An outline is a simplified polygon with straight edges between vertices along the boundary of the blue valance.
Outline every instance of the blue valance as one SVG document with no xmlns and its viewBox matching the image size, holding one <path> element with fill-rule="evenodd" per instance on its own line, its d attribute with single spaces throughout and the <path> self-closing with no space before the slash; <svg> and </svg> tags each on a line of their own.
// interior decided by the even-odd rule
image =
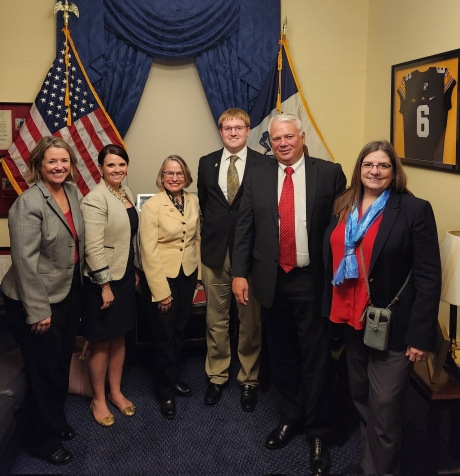
<svg viewBox="0 0 460 476">
<path fill-rule="evenodd" d="M 280 25 L 280 0 L 149 0 L 75 0 L 80 12 L 79 20 L 72 13 L 69 25 L 74 42 L 91 81 L 122 136 L 126 133 L 137 108 L 154 57 L 169 59 L 195 58 L 196 63 L 211 110 L 216 121 L 220 114 L 229 107 L 240 107 L 249 113 L 255 101 L 277 54 Z M 58 49 L 62 48 L 62 14 L 58 14 Z"/>
<path fill-rule="evenodd" d="M 170 0 L 166 1 L 138 0 L 104 0 L 104 15 L 105 27 L 125 43 L 153 57 L 169 59 L 182 59 L 193 58 L 223 42 L 239 29 L 240 21 L 240 0 Z"/>
</svg>

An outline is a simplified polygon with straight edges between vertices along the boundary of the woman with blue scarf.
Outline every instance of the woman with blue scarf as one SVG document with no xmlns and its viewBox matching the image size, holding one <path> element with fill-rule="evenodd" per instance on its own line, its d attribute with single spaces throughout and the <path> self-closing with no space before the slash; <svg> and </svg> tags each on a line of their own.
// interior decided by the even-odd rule
<svg viewBox="0 0 460 476">
<path fill-rule="evenodd" d="M 434 350 L 441 285 L 441 269 L 436 225 L 431 205 L 426 201 L 415 197 L 406 187 L 407 179 L 400 160 L 391 144 L 386 141 L 373 141 L 363 148 L 356 162 L 350 187 L 336 200 L 334 211 L 334 218 L 325 235 L 324 256 L 326 271 L 326 284 L 322 312 L 332 323 L 344 325 L 347 361 L 352 398 L 360 416 L 364 456 L 362 463 L 352 465 L 344 473 L 363 474 L 400 474 L 404 399 L 414 361 L 426 361 L 430 352 Z M 398 299 L 391 307 L 391 323 L 387 350 L 381 351 L 367 346 L 363 343 L 366 307 L 370 304 L 365 275 L 368 279 L 372 306 L 385 309 L 408 280 Z"/>
</svg>

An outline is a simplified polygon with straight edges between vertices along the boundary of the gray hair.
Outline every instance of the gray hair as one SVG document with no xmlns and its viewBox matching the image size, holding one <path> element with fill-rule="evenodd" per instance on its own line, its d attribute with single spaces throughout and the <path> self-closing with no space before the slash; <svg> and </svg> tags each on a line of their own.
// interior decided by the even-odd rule
<svg viewBox="0 0 460 476">
<path fill-rule="evenodd" d="M 270 130 L 273 122 L 277 121 L 282 122 L 291 122 L 295 123 L 297 129 L 299 134 L 303 134 L 303 128 L 302 123 L 298 117 L 298 116 L 292 113 L 281 113 L 281 114 L 274 116 L 269 120 L 268 125 L 268 131 L 270 135 Z"/>
</svg>

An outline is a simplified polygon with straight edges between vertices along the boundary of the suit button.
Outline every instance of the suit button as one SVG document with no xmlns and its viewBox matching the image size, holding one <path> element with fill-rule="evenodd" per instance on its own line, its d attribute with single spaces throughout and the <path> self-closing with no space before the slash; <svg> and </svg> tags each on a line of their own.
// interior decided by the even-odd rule
<svg viewBox="0 0 460 476">
<path fill-rule="evenodd" d="M 228 233 L 228 230 L 224 230 L 224 233 Z"/>
<path fill-rule="evenodd" d="M 229 213 L 232 213 L 232 210 L 230 210 Z"/>
<path fill-rule="evenodd" d="M 182 244 L 184 241 L 185 240 L 181 240 Z"/>
<path fill-rule="evenodd" d="M 180 247 L 180 251 L 183 251 L 182 247 L 181 249 Z"/>
<path fill-rule="evenodd" d="M 273 261 L 278 262 L 278 259 L 276 258 L 273 259 L 275 260 Z"/>
<path fill-rule="evenodd" d="M 369 282 L 373 282 L 373 278 L 371 278 L 370 277 Z"/>
<path fill-rule="evenodd" d="M 183 234 L 186 234 L 185 230 L 184 232 L 183 230 Z"/>
<path fill-rule="evenodd" d="M 186 225 L 186 223 L 184 222 L 181 223 L 184 225 Z"/>
</svg>

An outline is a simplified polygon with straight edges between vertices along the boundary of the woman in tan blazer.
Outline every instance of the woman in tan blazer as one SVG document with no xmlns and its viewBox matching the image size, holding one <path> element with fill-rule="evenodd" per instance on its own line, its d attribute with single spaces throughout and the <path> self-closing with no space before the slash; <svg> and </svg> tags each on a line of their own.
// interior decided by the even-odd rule
<svg viewBox="0 0 460 476">
<path fill-rule="evenodd" d="M 50 136 L 41 138 L 30 154 L 29 189 L 19 196 L 10 209 L 8 223 L 10 235 L 12 264 L 1 283 L 8 320 L 25 362 L 25 373 L 28 385 L 28 403 L 29 443 L 31 453 L 53 464 L 66 464 L 72 460 L 72 454 L 62 445 L 62 440 L 71 440 L 75 435 L 74 430 L 68 425 L 64 411 L 68 388 L 70 362 L 81 314 L 81 266 L 84 254 L 84 232 L 75 183 L 77 160 L 70 146 L 60 138 Z"/>
<path fill-rule="evenodd" d="M 107 405 L 105 394 L 106 377 L 110 388 L 108 398 L 125 417 L 132 417 L 135 412 L 135 406 L 121 392 L 120 388 L 125 354 L 125 333 L 134 328 L 136 312 L 135 290 L 138 280 L 136 268 L 140 266 L 137 257 L 138 215 L 131 190 L 121 184 L 127 174 L 129 158 L 125 150 L 117 145 L 109 144 L 99 152 L 98 161 L 103 180 L 82 200 L 81 208 L 85 225 L 85 247 L 84 310 L 82 320 L 83 334 L 92 344 L 89 366 L 93 395 L 91 410 L 97 423 L 105 427 L 112 426 L 115 420 Z"/>
<path fill-rule="evenodd" d="M 198 197 L 183 190 L 193 182 L 188 166 L 183 159 L 175 154 L 166 158 L 160 169 L 156 183 L 161 191 L 142 206 L 140 230 L 142 264 L 151 294 L 149 313 L 154 336 L 154 349 L 155 389 L 161 412 L 165 418 L 172 419 L 176 414 L 175 396 L 189 396 L 193 391 L 186 383 L 179 380 L 178 365 L 184 341 L 184 329 L 188 319 L 197 282 L 201 277 L 200 242 L 200 223 Z"/>
</svg>

